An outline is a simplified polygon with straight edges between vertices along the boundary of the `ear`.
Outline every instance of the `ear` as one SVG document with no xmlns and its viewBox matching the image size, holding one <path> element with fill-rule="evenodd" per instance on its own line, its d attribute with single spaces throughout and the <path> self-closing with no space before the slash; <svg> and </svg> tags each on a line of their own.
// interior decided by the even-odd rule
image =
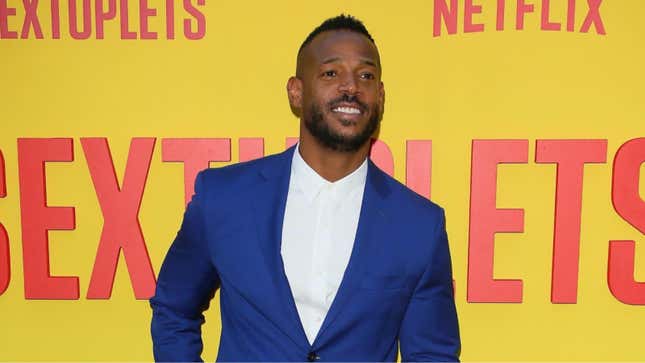
<svg viewBox="0 0 645 363">
<path fill-rule="evenodd" d="M 287 83 L 287 92 L 290 104 L 292 108 L 301 109 L 302 107 L 302 96 L 303 92 L 302 81 L 296 77 L 292 75 L 289 79 Z"/>
</svg>

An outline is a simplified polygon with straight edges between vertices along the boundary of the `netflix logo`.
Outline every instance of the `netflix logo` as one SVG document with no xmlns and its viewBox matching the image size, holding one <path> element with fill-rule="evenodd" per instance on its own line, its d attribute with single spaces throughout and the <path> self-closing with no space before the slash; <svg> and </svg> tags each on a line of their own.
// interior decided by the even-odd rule
<svg viewBox="0 0 645 363">
<path fill-rule="evenodd" d="M 512 8 L 510 12 L 514 15 L 511 20 L 514 24 L 514 30 L 523 30 L 525 26 L 525 18 L 529 16 L 538 16 L 540 20 L 539 29 L 543 31 L 560 31 L 588 33 L 593 26 L 595 33 L 601 35 L 607 35 L 600 10 L 602 0 L 506 0 L 486 1 L 487 6 L 477 4 L 478 0 L 434 0 L 433 33 L 434 38 L 440 36 L 444 24 L 448 34 L 456 34 L 459 30 L 458 24 L 461 20 L 463 33 L 483 32 L 486 28 L 486 24 L 477 21 L 477 17 L 484 13 L 495 13 L 495 30 L 503 31 L 507 28 L 506 18 L 507 6 Z M 565 17 L 559 18 L 552 17 L 553 11 L 556 7 L 565 13 Z M 576 24 L 576 14 L 581 12 L 585 14 L 584 20 L 580 24 Z"/>
</svg>

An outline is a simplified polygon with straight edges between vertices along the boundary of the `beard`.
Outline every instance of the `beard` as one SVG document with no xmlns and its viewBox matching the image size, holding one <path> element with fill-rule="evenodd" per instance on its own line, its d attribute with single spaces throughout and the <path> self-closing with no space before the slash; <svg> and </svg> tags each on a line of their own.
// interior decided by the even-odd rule
<svg viewBox="0 0 645 363">
<path fill-rule="evenodd" d="M 372 136 L 378 127 L 380 120 L 380 116 L 378 105 L 373 106 L 370 113 L 371 115 L 367 123 L 364 128 L 354 135 L 344 135 L 335 131 L 331 128 L 322 111 L 320 106 L 316 104 L 312 104 L 309 109 L 309 115 L 304 115 L 304 122 L 305 126 L 315 139 L 324 146 L 334 151 L 345 152 L 349 153 L 358 151 L 365 143 L 369 142 Z M 368 106 L 360 102 L 354 97 L 343 95 L 343 96 L 328 103 L 328 107 L 332 109 L 335 103 L 344 102 L 353 102 L 359 104 L 362 112 L 368 111 Z M 352 125 L 353 121 L 341 119 L 341 123 L 346 126 Z"/>
</svg>

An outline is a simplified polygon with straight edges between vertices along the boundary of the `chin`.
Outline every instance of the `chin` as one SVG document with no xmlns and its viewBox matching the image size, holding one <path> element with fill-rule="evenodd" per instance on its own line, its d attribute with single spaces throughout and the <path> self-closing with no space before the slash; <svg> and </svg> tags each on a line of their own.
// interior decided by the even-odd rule
<svg viewBox="0 0 645 363">
<path fill-rule="evenodd" d="M 347 115 L 340 115 L 336 113 L 331 113 L 327 118 L 327 120 L 334 120 L 339 124 L 341 128 L 360 128 L 365 126 L 368 121 L 368 117 L 364 116 L 365 115 L 360 115 L 360 117 L 347 117 Z M 333 126 L 329 123 L 328 121 L 328 125 Z"/>
</svg>

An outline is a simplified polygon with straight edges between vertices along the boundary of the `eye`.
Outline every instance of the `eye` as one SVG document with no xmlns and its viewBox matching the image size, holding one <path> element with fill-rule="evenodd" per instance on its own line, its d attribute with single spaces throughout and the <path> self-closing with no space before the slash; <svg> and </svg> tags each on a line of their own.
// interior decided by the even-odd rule
<svg viewBox="0 0 645 363">
<path fill-rule="evenodd" d="M 328 71 L 324 71 L 322 74 L 323 77 L 332 78 L 330 77 L 335 77 L 337 74 L 335 70 L 326 70 Z"/>
<path fill-rule="evenodd" d="M 367 80 L 371 80 L 375 79 L 375 77 L 373 73 L 367 72 L 363 72 L 365 73 L 361 73 L 360 77 L 363 79 Z"/>
</svg>

